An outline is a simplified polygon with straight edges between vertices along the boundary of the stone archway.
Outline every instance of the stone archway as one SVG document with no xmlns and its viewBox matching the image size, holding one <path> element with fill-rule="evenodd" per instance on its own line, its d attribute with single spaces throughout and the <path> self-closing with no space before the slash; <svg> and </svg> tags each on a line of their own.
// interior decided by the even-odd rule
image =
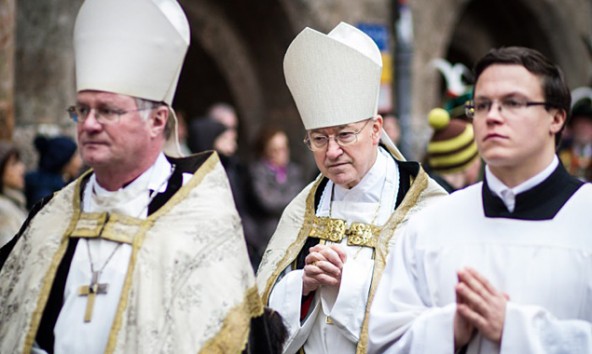
<svg viewBox="0 0 592 354">
<path fill-rule="evenodd" d="M 178 87 L 175 102 L 175 107 L 186 111 L 191 118 L 205 114 L 208 106 L 216 102 L 225 101 L 236 107 L 239 117 L 239 142 L 241 155 L 248 157 L 250 144 L 262 125 L 272 122 L 286 129 L 289 133 L 293 150 L 297 152 L 302 149 L 298 143 L 302 136 L 298 129 L 301 125 L 296 110 L 284 81 L 282 65 L 284 53 L 294 35 L 293 24 L 293 10 L 286 9 L 284 4 L 271 0 L 265 0 L 247 3 L 239 0 L 220 2 L 211 0 L 181 1 L 190 22 L 192 41 Z"/>
</svg>

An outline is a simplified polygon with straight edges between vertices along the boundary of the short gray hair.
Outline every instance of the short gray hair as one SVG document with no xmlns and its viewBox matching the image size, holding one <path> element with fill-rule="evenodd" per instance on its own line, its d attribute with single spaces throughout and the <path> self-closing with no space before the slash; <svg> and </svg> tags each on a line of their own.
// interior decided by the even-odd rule
<svg viewBox="0 0 592 354">
<path fill-rule="evenodd" d="M 159 102 L 142 98 L 134 97 L 135 102 L 139 113 L 142 119 L 147 120 L 150 116 L 151 110 L 159 107 L 164 105 L 169 108 L 167 104 L 163 102 Z M 173 119 L 169 116 L 164 132 L 165 138 L 169 138 L 174 125 Z"/>
</svg>

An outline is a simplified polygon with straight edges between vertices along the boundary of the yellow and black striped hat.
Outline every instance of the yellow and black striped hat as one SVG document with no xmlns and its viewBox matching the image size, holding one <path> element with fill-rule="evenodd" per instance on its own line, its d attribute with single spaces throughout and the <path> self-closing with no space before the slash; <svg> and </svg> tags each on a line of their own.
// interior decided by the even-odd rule
<svg viewBox="0 0 592 354">
<path fill-rule="evenodd" d="M 436 108 L 431 110 L 428 116 L 430 125 L 434 129 L 434 133 L 428 144 L 427 151 L 427 162 L 432 170 L 439 173 L 450 173 L 462 171 L 469 167 L 473 161 L 479 157 L 477 147 L 474 138 L 473 125 L 469 122 L 461 118 L 450 118 L 450 114 L 447 110 L 440 108 Z"/>
</svg>

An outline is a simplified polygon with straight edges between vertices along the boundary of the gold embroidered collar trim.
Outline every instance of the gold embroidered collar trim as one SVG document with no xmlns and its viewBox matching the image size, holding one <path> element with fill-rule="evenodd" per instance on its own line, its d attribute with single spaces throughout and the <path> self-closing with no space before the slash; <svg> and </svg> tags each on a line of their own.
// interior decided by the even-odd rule
<svg viewBox="0 0 592 354">
<path fill-rule="evenodd" d="M 81 213 L 77 221 L 73 231 L 69 236 L 73 238 L 84 238 L 89 239 L 96 238 L 100 238 L 120 243 L 133 244 L 134 237 L 143 231 L 143 226 L 151 221 L 136 218 L 114 213 L 101 212 L 103 213 Z"/>
</svg>

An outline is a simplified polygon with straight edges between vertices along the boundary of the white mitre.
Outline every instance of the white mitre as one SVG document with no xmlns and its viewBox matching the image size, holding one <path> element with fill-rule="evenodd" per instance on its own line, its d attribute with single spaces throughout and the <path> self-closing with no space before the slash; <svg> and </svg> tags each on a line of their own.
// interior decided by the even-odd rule
<svg viewBox="0 0 592 354">
<path fill-rule="evenodd" d="M 74 47 L 75 51 L 77 91 L 90 90 L 106 91 L 166 103 L 171 105 L 190 39 L 190 33 L 188 21 L 182 9 L 176 0 L 85 0 L 76 19 L 74 34 Z"/>
<path fill-rule="evenodd" d="M 294 99 L 306 130 L 349 124 L 374 117 L 377 111 L 382 65 L 381 53 L 374 41 L 359 29 L 342 22 L 327 35 L 306 27 L 293 41 L 289 47 L 284 58 L 284 71 L 286 82 Z"/>
</svg>

